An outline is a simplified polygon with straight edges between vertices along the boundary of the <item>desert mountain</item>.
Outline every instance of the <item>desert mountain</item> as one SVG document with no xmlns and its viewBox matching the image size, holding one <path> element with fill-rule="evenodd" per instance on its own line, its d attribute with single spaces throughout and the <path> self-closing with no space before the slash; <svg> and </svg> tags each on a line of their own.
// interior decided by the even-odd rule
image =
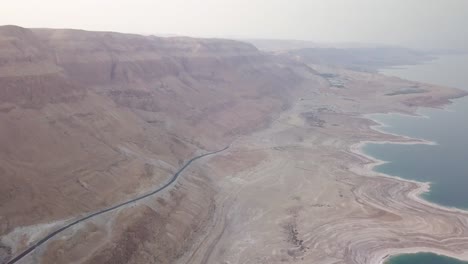
<svg viewBox="0 0 468 264">
<path fill-rule="evenodd" d="M 250 44 L 232 40 L 145 36 L 119 33 L 56 29 L 27 29 L 15 26 L 2 26 L 0 30 L 0 263 L 16 264 L 37 263 L 121 264 L 166 263 L 372 263 L 382 261 L 387 249 L 433 245 L 440 248 L 466 249 L 463 217 L 420 202 L 413 196 L 427 186 L 376 175 L 369 170 L 375 162 L 359 152 L 363 141 L 422 143 L 412 139 L 371 129 L 375 122 L 365 118 L 368 114 L 394 112 L 414 114 L 420 106 L 436 107 L 449 103 L 450 99 L 465 96 L 466 92 L 378 74 L 374 68 L 427 58 L 424 54 L 403 50 L 319 49 L 311 48 L 271 53 L 262 52 Z"/>
<path fill-rule="evenodd" d="M 226 146 L 238 136 L 264 126 L 283 109 L 288 108 L 290 95 L 303 81 L 300 72 L 310 72 L 309 68 L 288 60 L 276 58 L 259 51 L 252 45 L 235 41 L 215 39 L 197 39 L 181 37 L 164 38 L 107 32 L 90 32 L 77 30 L 27 29 L 15 26 L 2 26 L 0 30 L 0 189 L 0 236 L 10 235 L 14 242 L 2 240 L 0 247 L 0 259 L 5 259 L 35 239 L 12 233 L 22 228 L 76 217 L 127 199 L 162 184 L 187 160 L 196 154 Z M 201 212 L 189 212 L 195 215 Z"/>
</svg>

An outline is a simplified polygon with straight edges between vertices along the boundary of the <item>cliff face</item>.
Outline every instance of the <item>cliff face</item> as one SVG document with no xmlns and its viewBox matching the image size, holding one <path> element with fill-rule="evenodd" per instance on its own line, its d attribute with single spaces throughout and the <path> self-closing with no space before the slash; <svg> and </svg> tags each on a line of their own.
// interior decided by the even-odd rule
<svg viewBox="0 0 468 264">
<path fill-rule="evenodd" d="M 63 70 L 51 60 L 47 47 L 37 37 L 33 32 L 27 29 L 11 26 L 0 27 L 0 76 L 1 80 L 0 101 L 3 104 L 11 104 L 29 108 L 38 107 L 43 105 L 48 102 L 56 102 L 76 99 L 83 91 L 74 86 L 66 77 Z M 3 111 L 11 107 L 4 107 Z"/>
<path fill-rule="evenodd" d="M 297 77 L 276 65 L 272 58 L 261 53 L 249 44 L 225 40 L 202 40 L 187 38 L 170 38 L 166 39 L 125 34 L 61 30 L 35 30 L 36 34 L 51 48 L 56 64 L 65 70 L 72 81 L 110 98 L 119 106 L 131 108 L 143 120 L 174 131 L 172 132 L 191 130 L 201 145 L 210 144 L 213 138 L 220 139 L 227 133 L 236 133 L 248 130 L 251 124 L 262 120 L 265 113 L 284 105 L 285 86 L 297 84 Z M 260 105 L 251 104 L 254 101 L 263 101 Z M 227 113 L 237 112 L 237 117 Z M 182 137 L 191 137 L 188 135 L 178 135 Z"/>
<path fill-rule="evenodd" d="M 0 27 L 0 212 L 0 236 L 9 237 L 0 243 L 0 260 L 4 247 L 3 255 L 10 255 L 35 240 L 25 235 L 11 235 L 18 228 L 67 219 L 107 206 L 134 196 L 164 183 L 181 164 L 198 152 L 216 149 L 227 145 L 237 136 L 265 125 L 278 113 L 288 106 L 290 95 L 303 79 L 292 69 L 298 65 L 290 65 L 260 52 L 249 44 L 225 40 L 205 40 L 186 38 L 162 38 L 113 33 L 72 30 L 26 29 L 13 26 Z M 196 194 L 200 199 L 192 202 L 206 203 L 204 209 L 192 215 L 195 222 L 208 215 L 210 190 Z M 160 204 L 168 213 L 182 203 L 186 208 L 189 201 L 182 197 L 180 202 Z M 137 215 L 151 215 L 151 211 L 135 215 L 131 222 L 139 222 Z M 181 230 L 188 229 L 192 223 L 188 222 Z"/>
</svg>

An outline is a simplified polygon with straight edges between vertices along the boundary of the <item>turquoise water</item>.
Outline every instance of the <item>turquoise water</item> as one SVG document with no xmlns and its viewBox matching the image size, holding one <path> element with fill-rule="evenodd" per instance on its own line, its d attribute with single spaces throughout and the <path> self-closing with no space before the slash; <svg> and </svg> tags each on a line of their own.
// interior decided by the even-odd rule
<svg viewBox="0 0 468 264">
<path fill-rule="evenodd" d="M 430 118 L 412 117 L 397 115 L 375 115 L 371 117 L 390 126 L 381 128 L 389 132 L 411 136 L 437 142 L 438 145 L 409 145 L 387 144 L 367 144 L 363 150 L 368 154 L 381 160 L 390 162 L 376 167 L 375 170 L 394 176 L 426 182 L 431 182 L 430 192 L 424 193 L 422 197 L 430 201 L 446 206 L 468 209 L 468 98 L 465 97 L 456 101 L 456 103 L 450 106 L 448 111 L 444 110 L 424 109 L 419 112 Z"/>
<path fill-rule="evenodd" d="M 397 134 L 401 134 L 437 142 L 438 145 L 409 145 L 387 144 L 367 144 L 363 149 L 367 154 L 388 162 L 375 168 L 377 171 L 392 175 L 424 182 L 431 182 L 430 192 L 423 194 L 424 199 L 446 206 L 468 209 L 468 96 L 457 100 L 445 110 L 423 108 L 418 113 L 426 117 L 413 117 L 395 114 L 389 114 L 373 115 L 372 118 L 386 125 L 382 130 Z M 447 56 L 426 64 L 410 66 L 396 69 L 387 69 L 380 72 L 386 74 L 423 82 L 450 86 L 468 90 L 468 56 Z"/>
<path fill-rule="evenodd" d="M 444 256 L 438 255 L 431 253 L 419 253 L 415 254 L 407 254 L 395 256 L 390 258 L 386 263 L 397 264 L 468 264 L 468 262 L 462 261 Z"/>
<path fill-rule="evenodd" d="M 404 178 L 427 182 L 431 182 L 430 192 L 423 194 L 424 199 L 446 206 L 468 209 L 468 97 L 457 100 L 445 110 L 430 109 L 424 108 L 418 112 L 425 117 L 413 117 L 395 114 L 373 115 L 372 118 L 384 124 L 380 129 L 393 133 L 415 137 L 437 142 L 437 145 L 409 145 L 387 144 L 368 144 L 363 148 L 367 154 L 388 162 L 375 168 L 377 171 Z M 447 56 L 425 64 L 391 69 L 381 70 L 382 73 L 412 80 L 454 87 L 468 90 L 468 56 Z M 430 253 L 417 253 L 415 254 L 404 254 L 392 257 L 386 262 L 390 264 L 468 264 L 468 263 L 455 259 Z"/>
</svg>

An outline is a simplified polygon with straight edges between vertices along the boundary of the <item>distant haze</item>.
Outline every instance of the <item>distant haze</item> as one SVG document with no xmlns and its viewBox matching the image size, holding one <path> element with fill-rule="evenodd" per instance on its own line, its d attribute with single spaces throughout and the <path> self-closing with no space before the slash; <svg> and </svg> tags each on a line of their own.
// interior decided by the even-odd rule
<svg viewBox="0 0 468 264">
<path fill-rule="evenodd" d="M 290 0 L 131 0 L 82 0 L 78 1 L 58 0 L 10 0 L 2 2 L 0 10 L 0 25 L 13 24 L 26 27 L 75 28 L 90 30 L 100 30 L 147 34 L 173 34 L 203 37 L 246 38 L 291 39 L 311 40 L 318 42 L 350 42 L 392 44 L 417 48 L 464 49 L 468 48 L 468 1 L 464 0 Z"/>
</svg>

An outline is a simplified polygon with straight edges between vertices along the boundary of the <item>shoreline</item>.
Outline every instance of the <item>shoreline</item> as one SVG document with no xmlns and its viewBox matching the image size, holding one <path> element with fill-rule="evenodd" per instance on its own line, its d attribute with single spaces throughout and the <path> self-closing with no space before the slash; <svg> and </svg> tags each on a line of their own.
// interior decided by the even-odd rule
<svg viewBox="0 0 468 264">
<path fill-rule="evenodd" d="M 364 166 L 366 171 L 365 176 L 376 176 L 400 180 L 400 181 L 414 183 L 421 187 L 417 189 L 423 189 L 418 192 L 416 199 L 416 201 L 435 208 L 463 214 L 468 214 L 468 209 L 461 209 L 461 208 L 445 206 L 437 203 L 426 200 L 419 196 L 419 195 L 428 191 L 432 182 L 424 182 L 403 178 L 399 176 L 395 176 L 375 171 L 374 168 L 378 166 L 390 162 L 388 161 L 384 161 L 367 154 L 363 151 L 363 147 L 368 144 L 385 144 L 408 145 L 439 145 L 438 142 L 427 140 L 423 138 L 412 137 L 410 136 L 388 132 L 378 128 L 388 126 L 382 122 L 371 118 L 370 116 L 376 114 L 392 115 L 395 114 L 411 117 L 422 118 L 431 118 L 428 116 L 418 114 L 418 112 L 421 108 L 435 109 L 443 111 L 448 111 L 448 107 L 452 106 L 457 99 L 468 98 L 468 94 L 450 99 L 450 103 L 441 106 L 437 108 L 422 106 L 417 108 L 414 114 L 401 113 L 395 112 L 379 113 L 363 114 L 362 117 L 378 124 L 376 125 L 370 125 L 369 128 L 380 133 L 398 138 L 395 140 L 362 140 L 352 144 L 349 148 L 350 152 L 359 156 L 367 160 L 369 162 Z M 397 139 L 402 139 L 401 141 Z"/>
<path fill-rule="evenodd" d="M 375 171 L 375 167 L 391 162 L 381 160 L 366 153 L 363 149 L 367 144 L 387 144 L 410 145 L 417 145 L 421 144 L 428 145 L 438 145 L 438 143 L 421 138 L 415 138 L 410 136 L 388 132 L 380 128 L 389 126 L 380 121 L 369 117 L 374 114 L 365 114 L 362 117 L 378 124 L 370 125 L 370 129 L 386 135 L 393 136 L 401 139 L 401 141 L 397 140 L 363 140 L 358 142 L 352 143 L 349 147 L 348 151 L 365 160 L 365 161 L 355 167 L 350 167 L 350 171 L 366 177 L 381 177 L 398 181 L 411 183 L 416 185 L 406 196 L 416 202 L 442 211 L 464 215 L 468 215 L 468 209 L 465 210 L 460 208 L 445 206 L 425 199 L 420 195 L 430 192 L 431 182 L 423 182 L 404 178 L 387 174 L 381 172 Z M 413 247 L 409 248 L 390 248 L 376 252 L 374 257 L 371 262 L 378 261 L 377 264 L 385 264 L 391 257 L 406 254 L 429 253 L 450 257 L 463 261 L 468 261 L 468 250 L 460 254 L 438 248 L 426 247 Z M 389 113 L 377 113 L 388 115 L 396 114 L 410 117 L 423 118 L 430 118 L 429 116 L 421 115 L 416 112 L 413 114 L 387 112 Z M 450 104 L 443 105 L 441 108 L 436 109 L 448 111 L 448 107 L 454 103 L 452 99 Z M 419 111 L 420 107 L 419 108 L 415 111 Z M 421 107 L 424 108 L 431 108 L 429 107 Z M 453 99 L 459 99 L 463 97 Z"/>
<path fill-rule="evenodd" d="M 383 263 L 386 256 L 413 251 L 438 252 L 452 251 L 465 253 L 465 241 L 468 237 L 459 230 L 464 230 L 468 212 L 458 214 L 452 209 L 443 208 L 417 197 L 430 189 L 430 183 L 423 183 L 374 172 L 372 168 L 382 162 L 365 154 L 360 148 L 367 143 L 422 144 L 438 144 L 427 140 L 413 138 L 403 135 L 391 135 L 387 132 L 376 132 L 379 123 L 369 118 L 368 114 L 398 112 L 417 116 L 417 110 L 424 106 L 438 108 L 448 105 L 452 99 L 467 95 L 457 89 L 441 90 L 438 86 L 428 85 L 428 99 L 415 100 L 411 105 L 401 103 L 418 96 L 408 95 L 401 97 L 383 97 L 383 103 L 363 96 L 376 89 L 358 83 L 348 88 L 354 90 L 341 96 L 347 102 L 342 104 L 326 92 L 319 94 L 309 90 L 300 94 L 298 98 L 314 98 L 306 101 L 299 100 L 289 109 L 280 115 L 279 121 L 265 129 L 245 137 L 237 147 L 246 151 L 233 153 L 227 160 L 219 159 L 210 169 L 232 174 L 231 178 L 222 179 L 216 205 L 220 210 L 214 213 L 213 219 L 190 253 L 178 263 L 234 263 L 247 262 L 262 256 L 261 263 L 329 263 L 339 261 L 345 263 Z M 331 109 L 340 105 L 339 112 L 317 113 L 317 119 L 323 119 L 329 126 L 317 127 L 302 120 L 297 124 L 303 113 L 317 110 L 317 105 L 324 105 Z M 380 76 L 375 82 L 383 87 L 378 96 L 410 82 L 402 80 L 393 85 L 393 79 Z M 338 72 L 345 77 L 361 79 L 361 73 Z M 245 163 L 245 159 L 256 160 L 239 170 L 239 164 Z M 250 154 L 253 149 L 260 150 L 265 156 Z M 232 166 L 232 170 L 225 171 L 226 165 Z M 336 90 L 337 97 L 343 91 Z M 312 92 L 317 97 L 309 97 Z"/>
<path fill-rule="evenodd" d="M 404 248 L 396 250 L 388 249 L 390 250 L 382 250 L 379 255 L 382 255 L 378 258 L 381 260 L 377 263 L 380 264 L 384 264 L 392 257 L 396 256 L 409 254 L 428 253 L 432 253 L 437 255 L 444 256 L 456 259 L 463 261 L 468 261 L 468 252 L 467 252 L 460 254 L 456 254 L 452 252 L 444 250 L 439 249 L 435 249 L 427 247 L 415 247 L 413 248 Z"/>
<path fill-rule="evenodd" d="M 426 201 L 418 196 L 430 190 L 430 183 L 413 181 L 373 171 L 374 167 L 385 162 L 364 153 L 364 144 L 421 144 L 436 145 L 437 142 L 379 131 L 381 123 L 371 118 L 371 113 L 403 113 L 416 116 L 418 105 L 444 106 L 438 98 L 456 98 L 460 93 L 453 90 L 439 90 L 429 86 L 431 100 L 415 100 L 416 106 L 402 103 L 407 97 L 382 97 L 383 101 L 373 100 L 375 96 L 363 97 L 375 88 L 356 84 L 356 90 L 348 95 L 330 95 L 326 93 L 312 97 L 313 90 L 299 91 L 296 100 L 263 128 L 237 138 L 232 149 L 197 166 L 162 200 L 152 199 L 134 207 L 122 209 L 119 213 L 93 220 L 91 226 L 81 226 L 78 230 L 90 235 L 97 230 L 104 230 L 100 239 L 90 236 L 75 239 L 75 233 L 62 237 L 31 257 L 40 258 L 45 262 L 83 263 L 67 256 L 57 255 L 58 250 L 65 250 L 69 256 L 103 252 L 103 246 L 113 242 L 114 235 L 125 234 L 127 228 L 137 228 L 143 232 L 157 230 L 154 237 L 148 238 L 149 242 L 169 241 L 183 235 L 178 233 L 180 223 L 197 223 L 186 230 L 193 230 L 177 256 L 167 256 L 175 263 L 238 263 L 256 260 L 263 263 L 310 263 L 325 264 L 340 260 L 344 263 L 383 263 L 391 256 L 407 253 L 439 252 L 446 256 L 457 254 L 467 254 L 468 237 L 465 231 L 468 224 L 468 212 L 459 213 Z M 129 215 L 142 212 L 137 219 L 150 219 L 165 224 L 161 232 L 151 223 L 134 222 Z M 375 95 L 384 94 L 402 83 L 389 84 L 384 80 L 379 80 L 383 88 Z M 311 113 L 328 125 L 322 127 L 308 121 L 304 113 Z M 318 111 L 321 106 L 331 109 L 339 107 L 337 112 Z M 164 219 L 152 218 L 160 210 L 166 215 Z M 126 240 L 115 240 L 116 245 L 126 245 Z M 82 258 L 87 264 L 94 256 Z M 143 250 L 146 238 L 141 238 Z M 299 100 L 310 96 L 310 101 Z M 116 221 L 108 226 L 109 219 Z M 348 97 L 356 101 L 344 100 Z"/>
<path fill-rule="evenodd" d="M 317 113 L 317 119 L 322 119 L 330 126 L 318 127 L 299 119 L 306 112 L 314 111 L 319 104 L 332 108 L 340 104 L 326 93 L 306 102 L 299 100 L 289 109 L 280 115 L 278 122 L 239 141 L 237 146 L 239 150 L 224 159 L 217 160 L 210 170 L 220 169 L 224 173 L 233 174 L 230 178 L 222 179 L 216 205 L 221 210 L 214 213 L 213 220 L 190 252 L 179 263 L 216 263 L 224 261 L 231 263 L 247 262 L 262 255 L 264 263 L 329 263 L 338 259 L 345 263 L 383 263 L 386 256 L 399 254 L 410 251 L 443 252 L 453 250 L 453 254 L 465 251 L 466 234 L 459 234 L 466 226 L 467 212 L 455 213 L 451 210 L 426 202 L 417 196 L 430 190 L 430 183 L 417 182 L 375 172 L 372 168 L 383 162 L 369 156 L 359 149 L 367 143 L 420 144 L 438 144 L 424 139 L 418 139 L 403 135 L 392 135 L 384 131 L 376 132 L 379 124 L 370 118 L 369 113 L 390 113 L 397 112 L 415 115 L 419 104 L 439 108 L 450 103 L 449 99 L 457 98 L 466 95 L 458 90 L 444 90 L 434 86 L 428 86 L 431 99 L 417 101 L 417 105 L 402 104 L 406 98 L 384 97 L 386 105 L 359 96 L 368 92 L 358 90 L 348 98 L 357 98 L 355 102 L 342 105 L 339 112 Z M 308 93 L 299 94 L 299 98 L 308 98 Z M 246 159 L 257 160 L 253 163 L 246 163 Z M 358 104 L 364 104 L 365 108 L 357 109 Z M 261 150 L 254 154 L 250 150 Z"/>
<path fill-rule="evenodd" d="M 352 144 L 349 148 L 349 152 L 367 160 L 368 162 L 364 164 L 363 169 L 353 168 L 351 170 L 361 175 L 369 177 L 381 177 L 399 180 L 399 181 L 413 183 L 419 186 L 416 190 L 410 193 L 411 196 L 416 195 L 416 197 L 411 197 L 418 202 L 441 210 L 457 213 L 468 214 L 468 209 L 464 210 L 456 207 L 450 207 L 442 205 L 423 199 L 420 195 L 429 191 L 431 182 L 424 182 L 403 178 L 399 176 L 395 176 L 375 171 L 374 168 L 383 164 L 389 163 L 389 161 L 380 160 L 365 153 L 362 148 L 368 144 L 387 144 L 410 145 L 418 145 L 422 144 L 429 145 L 438 145 L 435 143 L 421 139 L 415 138 L 415 141 L 404 141 L 380 140 L 375 141 L 369 140 L 365 140 Z M 403 136 L 404 139 L 412 139 L 411 137 Z M 398 134 L 386 133 L 393 136 Z M 372 126 L 369 128 L 373 129 Z M 377 130 L 375 131 L 382 132 Z"/>
</svg>

